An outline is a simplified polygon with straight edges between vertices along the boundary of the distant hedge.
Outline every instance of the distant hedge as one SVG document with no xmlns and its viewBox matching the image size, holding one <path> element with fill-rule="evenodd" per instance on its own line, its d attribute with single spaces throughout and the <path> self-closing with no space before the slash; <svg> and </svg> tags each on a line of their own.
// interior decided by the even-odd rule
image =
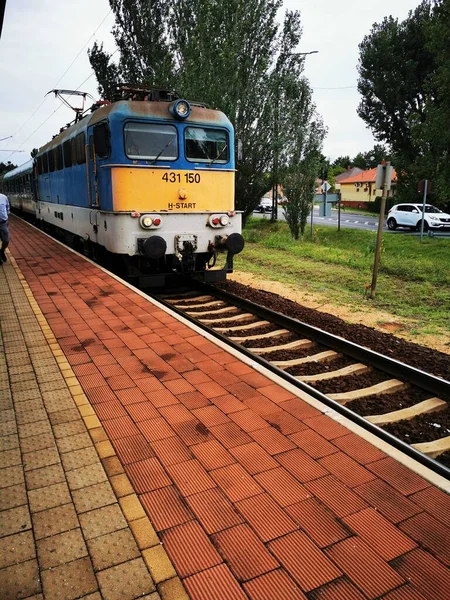
<svg viewBox="0 0 450 600">
<path fill-rule="evenodd" d="M 380 213 L 381 206 L 381 202 L 382 196 L 377 196 L 373 202 L 367 202 L 367 209 L 372 212 L 376 213 Z M 388 197 L 386 200 L 385 215 L 397 202 L 396 196 L 392 197 Z"/>
</svg>

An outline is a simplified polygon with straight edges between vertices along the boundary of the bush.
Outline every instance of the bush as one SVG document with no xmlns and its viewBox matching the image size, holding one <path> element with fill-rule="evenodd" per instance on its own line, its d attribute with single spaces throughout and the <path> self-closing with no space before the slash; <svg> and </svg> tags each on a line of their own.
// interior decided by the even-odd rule
<svg viewBox="0 0 450 600">
<path fill-rule="evenodd" d="M 373 202 L 370 202 L 370 206 L 369 210 L 379 214 L 380 213 L 381 205 L 381 201 L 382 197 L 381 196 L 377 196 Z M 386 200 L 385 215 L 396 203 L 396 198 L 394 197 L 388 197 Z"/>
</svg>

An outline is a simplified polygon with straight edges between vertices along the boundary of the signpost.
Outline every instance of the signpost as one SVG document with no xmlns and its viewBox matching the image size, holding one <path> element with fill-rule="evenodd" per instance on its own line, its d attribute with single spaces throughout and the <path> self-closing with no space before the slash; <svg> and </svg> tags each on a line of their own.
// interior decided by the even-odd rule
<svg viewBox="0 0 450 600">
<path fill-rule="evenodd" d="M 375 255 L 371 288 L 369 298 L 374 299 L 375 295 L 377 279 L 379 263 L 381 251 L 381 244 L 382 232 L 384 221 L 384 216 L 387 196 L 390 189 L 392 174 L 392 168 L 389 161 L 382 165 L 378 165 L 377 169 L 376 184 L 376 188 L 378 189 L 382 188 L 382 196 L 379 219 Z"/>
<path fill-rule="evenodd" d="M 323 181 L 322 186 L 324 197 L 324 216 L 328 215 L 327 214 L 327 193 L 331 187 L 327 180 Z"/>
<path fill-rule="evenodd" d="M 431 183 L 427 179 L 419 181 L 418 187 L 418 193 L 422 195 L 423 193 L 423 198 L 422 215 L 420 233 L 420 242 L 422 243 L 424 228 L 424 220 L 426 201 L 427 197 L 431 191 Z"/>
</svg>

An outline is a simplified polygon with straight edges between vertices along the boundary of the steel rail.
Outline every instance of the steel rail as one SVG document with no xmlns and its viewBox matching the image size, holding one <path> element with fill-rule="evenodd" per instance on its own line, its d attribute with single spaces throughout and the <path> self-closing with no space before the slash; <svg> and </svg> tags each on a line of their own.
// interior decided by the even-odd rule
<svg viewBox="0 0 450 600">
<path fill-rule="evenodd" d="M 339 337 L 257 304 L 201 282 L 194 282 L 195 289 L 231 303 L 247 312 L 251 312 L 274 323 L 329 347 L 346 354 L 359 361 L 364 360 L 383 371 L 402 378 L 419 386 L 434 394 L 450 395 L 450 382 L 419 370 Z M 372 423 L 306 383 L 298 380 L 296 378 L 245 347 L 233 341 L 181 310 L 176 308 L 155 294 L 155 298 L 171 310 L 262 366 L 266 368 L 337 412 L 436 473 L 450 480 L 450 469 L 378 426 Z"/>
</svg>

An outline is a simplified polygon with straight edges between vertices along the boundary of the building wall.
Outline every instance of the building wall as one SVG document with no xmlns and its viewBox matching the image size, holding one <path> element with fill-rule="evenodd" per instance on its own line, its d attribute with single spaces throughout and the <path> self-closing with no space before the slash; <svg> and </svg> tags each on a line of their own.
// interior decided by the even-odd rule
<svg viewBox="0 0 450 600">
<path fill-rule="evenodd" d="M 348 183 L 342 182 L 340 187 L 341 197 L 341 203 L 344 205 L 356 205 L 360 204 L 365 206 L 367 203 L 375 200 L 376 196 L 382 195 L 382 189 L 375 190 L 373 182 L 366 184 L 361 182 L 360 187 L 355 187 L 355 183 Z"/>
</svg>

